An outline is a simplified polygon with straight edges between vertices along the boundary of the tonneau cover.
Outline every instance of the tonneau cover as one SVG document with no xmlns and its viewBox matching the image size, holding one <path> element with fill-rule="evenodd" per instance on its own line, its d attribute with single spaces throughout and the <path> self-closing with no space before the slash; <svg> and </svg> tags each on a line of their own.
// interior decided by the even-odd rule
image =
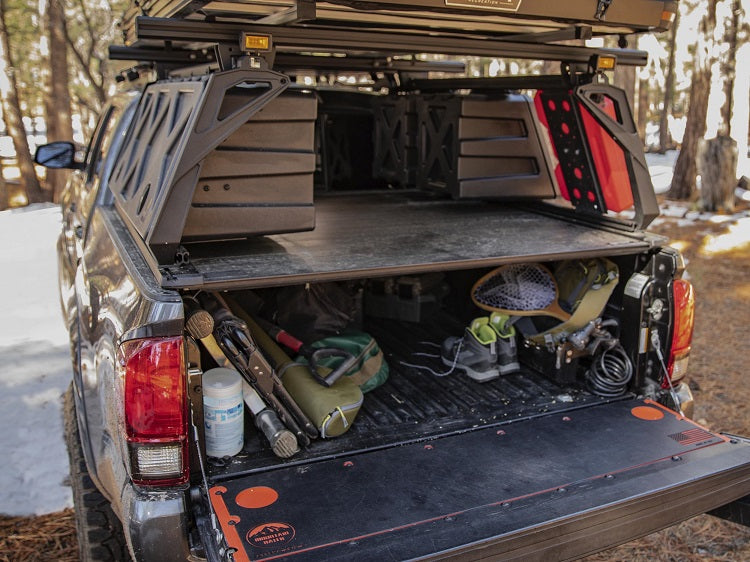
<svg viewBox="0 0 750 562">
<path fill-rule="evenodd" d="M 191 263 L 184 267 L 160 267 L 156 271 L 163 287 L 220 289 L 262 287 L 314 282 L 487 267 L 518 262 L 634 254 L 648 250 L 650 243 L 645 235 L 613 231 L 562 220 L 511 204 L 476 201 L 454 201 L 436 198 L 422 192 L 323 196 L 316 200 L 318 225 L 314 231 L 293 233 L 225 242 L 186 244 Z"/>
</svg>

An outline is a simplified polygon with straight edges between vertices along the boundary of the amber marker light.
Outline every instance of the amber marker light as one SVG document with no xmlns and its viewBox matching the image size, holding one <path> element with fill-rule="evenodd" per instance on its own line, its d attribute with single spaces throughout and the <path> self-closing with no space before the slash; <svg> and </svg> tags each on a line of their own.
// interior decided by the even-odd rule
<svg viewBox="0 0 750 562">
<path fill-rule="evenodd" d="M 596 62 L 596 70 L 601 71 L 605 71 L 614 70 L 616 65 L 616 57 L 612 56 L 608 56 L 598 55 Z"/>
<path fill-rule="evenodd" d="M 271 36 L 269 35 L 262 35 L 243 33 L 241 37 L 241 47 L 243 51 L 260 52 L 270 51 L 272 47 Z"/>
</svg>

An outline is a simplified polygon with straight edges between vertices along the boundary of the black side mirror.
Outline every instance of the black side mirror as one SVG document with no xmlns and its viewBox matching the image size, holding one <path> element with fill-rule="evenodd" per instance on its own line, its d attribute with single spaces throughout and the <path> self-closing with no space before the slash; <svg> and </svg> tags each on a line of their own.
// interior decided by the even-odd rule
<svg viewBox="0 0 750 562">
<path fill-rule="evenodd" d="M 56 141 L 38 147 L 34 157 L 34 162 L 45 167 L 55 169 L 81 169 L 83 164 L 75 161 L 76 147 L 72 142 L 64 141 Z"/>
</svg>

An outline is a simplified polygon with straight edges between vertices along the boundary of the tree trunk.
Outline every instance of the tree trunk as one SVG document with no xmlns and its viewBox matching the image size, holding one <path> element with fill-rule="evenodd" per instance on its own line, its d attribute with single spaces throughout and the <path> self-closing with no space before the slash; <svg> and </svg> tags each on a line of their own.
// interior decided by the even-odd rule
<svg viewBox="0 0 750 562">
<path fill-rule="evenodd" d="M 659 153 L 664 154 L 671 145 L 671 138 L 668 126 L 668 118 L 672 111 L 672 106 L 674 94 L 675 78 L 676 42 L 677 29 L 679 24 L 679 11 L 676 16 L 670 31 L 669 42 L 669 52 L 667 72 L 665 78 L 665 86 L 662 110 L 660 114 L 659 129 Z"/>
<path fill-rule="evenodd" d="M 646 129 L 648 122 L 649 98 L 649 81 L 642 79 L 638 81 L 638 93 L 637 116 L 637 129 L 642 142 L 645 144 L 646 136 Z"/>
<path fill-rule="evenodd" d="M 670 198 L 680 200 L 694 200 L 697 190 L 696 180 L 698 171 L 696 163 L 699 145 L 706 132 L 706 119 L 712 74 L 711 67 L 714 61 L 712 32 L 716 22 L 716 8 L 717 0 L 709 0 L 707 12 L 701 20 L 693 77 L 691 87 L 685 132 L 680 152 L 675 165 L 671 187 L 667 195 Z"/>
<path fill-rule="evenodd" d="M 737 142 L 727 135 L 721 135 L 705 142 L 699 158 L 699 169 L 701 176 L 701 207 L 707 211 L 718 211 L 730 213 L 734 212 L 734 191 L 737 184 L 736 170 L 737 164 Z"/>
<path fill-rule="evenodd" d="M 625 91 L 629 104 L 632 109 L 635 105 L 635 96 L 636 74 L 635 67 L 631 66 L 618 66 L 614 74 L 614 85 L 619 88 Z"/>
<path fill-rule="evenodd" d="M 707 141 L 700 155 L 699 170 L 701 177 L 701 205 L 704 210 L 711 211 L 734 212 L 734 190 L 737 185 L 737 163 L 738 159 L 737 142 L 730 136 L 732 116 L 734 107 L 733 99 L 736 67 L 737 35 L 739 28 L 740 0 L 733 0 L 731 6 L 732 13 L 725 25 L 724 40 L 727 46 L 726 56 L 722 57 L 721 73 L 724 78 L 723 90 L 725 95 L 724 103 L 721 109 L 717 137 Z"/>
<path fill-rule="evenodd" d="M 750 159 L 748 159 L 748 143 L 750 128 L 750 65 L 742 64 L 736 68 L 733 99 L 733 115 L 731 125 L 732 134 L 738 145 L 738 177 L 744 175 L 750 176 Z M 750 43 L 746 43 L 738 48 L 736 59 L 742 61 L 750 60 Z"/>
<path fill-rule="evenodd" d="M 8 88 L 2 92 L 3 114 L 9 134 L 12 138 L 21 177 L 26 194 L 28 203 L 45 201 L 34 167 L 22 118 L 15 75 L 15 71 L 9 37 L 6 24 L 6 0 L 0 0 L 0 46 L 2 50 L 2 60 L 8 80 Z"/>
<path fill-rule="evenodd" d="M 45 95 L 45 105 L 48 142 L 58 140 L 72 140 L 73 135 L 71 119 L 71 107 L 70 94 L 68 86 L 68 72 L 67 43 L 65 37 L 65 27 L 66 23 L 63 7 L 60 0 L 47 0 L 47 4 L 44 19 L 49 45 L 49 64 L 48 85 Z M 68 175 L 67 170 L 53 170 L 49 169 L 46 176 L 47 190 L 52 192 L 53 200 L 58 202 Z"/>
<path fill-rule="evenodd" d="M 723 134 L 727 135 L 731 135 L 731 123 L 734 101 L 733 103 L 734 86 L 736 70 L 737 36 L 739 29 L 739 17 L 742 9 L 740 0 L 733 0 L 732 5 L 732 13 L 725 32 L 724 39 L 728 46 L 728 51 L 722 62 L 721 71 L 724 78 L 724 88 L 725 100 L 721 112 L 721 122 L 719 128 L 719 135 Z"/>
<path fill-rule="evenodd" d="M 2 162 L 0 162 L 0 211 L 5 210 L 9 208 L 9 204 L 10 198 L 7 184 L 4 178 Z"/>
<path fill-rule="evenodd" d="M 697 190 L 697 158 L 699 146 L 706 132 L 706 119 L 712 72 L 709 68 L 695 69 L 691 86 L 686 126 L 680 152 L 674 167 L 672 183 L 668 194 L 669 198 L 680 200 L 690 200 L 694 198 Z"/>
</svg>

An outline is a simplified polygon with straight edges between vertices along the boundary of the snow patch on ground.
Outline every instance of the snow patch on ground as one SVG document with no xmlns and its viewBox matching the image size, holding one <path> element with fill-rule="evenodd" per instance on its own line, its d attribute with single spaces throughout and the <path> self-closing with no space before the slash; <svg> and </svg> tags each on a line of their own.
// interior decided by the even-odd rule
<svg viewBox="0 0 750 562">
<path fill-rule="evenodd" d="M 0 449 L 4 456 L 0 473 L 0 513 L 12 515 L 44 514 L 72 506 L 71 490 L 65 483 L 68 473 L 68 458 L 63 440 L 61 398 L 71 379 L 70 358 L 67 333 L 61 320 L 58 298 L 55 243 L 61 227 L 60 208 L 50 205 L 35 205 L 25 208 L 0 212 L 0 272 L 0 292 L 4 300 L 0 336 L 0 356 L 3 360 L 0 372 Z"/>
<path fill-rule="evenodd" d="M 656 227 L 665 217 L 679 219 L 676 224 L 679 228 L 701 222 L 722 223 L 733 224 L 750 216 L 746 210 L 731 215 L 727 215 L 697 211 L 693 202 L 668 200 L 660 206 L 660 216 L 652 224 Z M 646 153 L 646 159 L 656 194 L 664 194 L 669 190 L 672 179 L 674 166 L 678 155 L 678 151 L 668 151 L 664 154 L 652 153 Z M 737 186 L 735 193 L 736 198 L 743 201 L 750 201 L 750 191 Z"/>
<path fill-rule="evenodd" d="M 678 152 L 674 151 L 668 151 L 664 154 L 652 153 L 646 153 L 646 159 L 654 187 L 654 191 L 658 194 L 666 193 L 670 189 L 673 172 L 674 164 L 677 158 Z"/>
</svg>

